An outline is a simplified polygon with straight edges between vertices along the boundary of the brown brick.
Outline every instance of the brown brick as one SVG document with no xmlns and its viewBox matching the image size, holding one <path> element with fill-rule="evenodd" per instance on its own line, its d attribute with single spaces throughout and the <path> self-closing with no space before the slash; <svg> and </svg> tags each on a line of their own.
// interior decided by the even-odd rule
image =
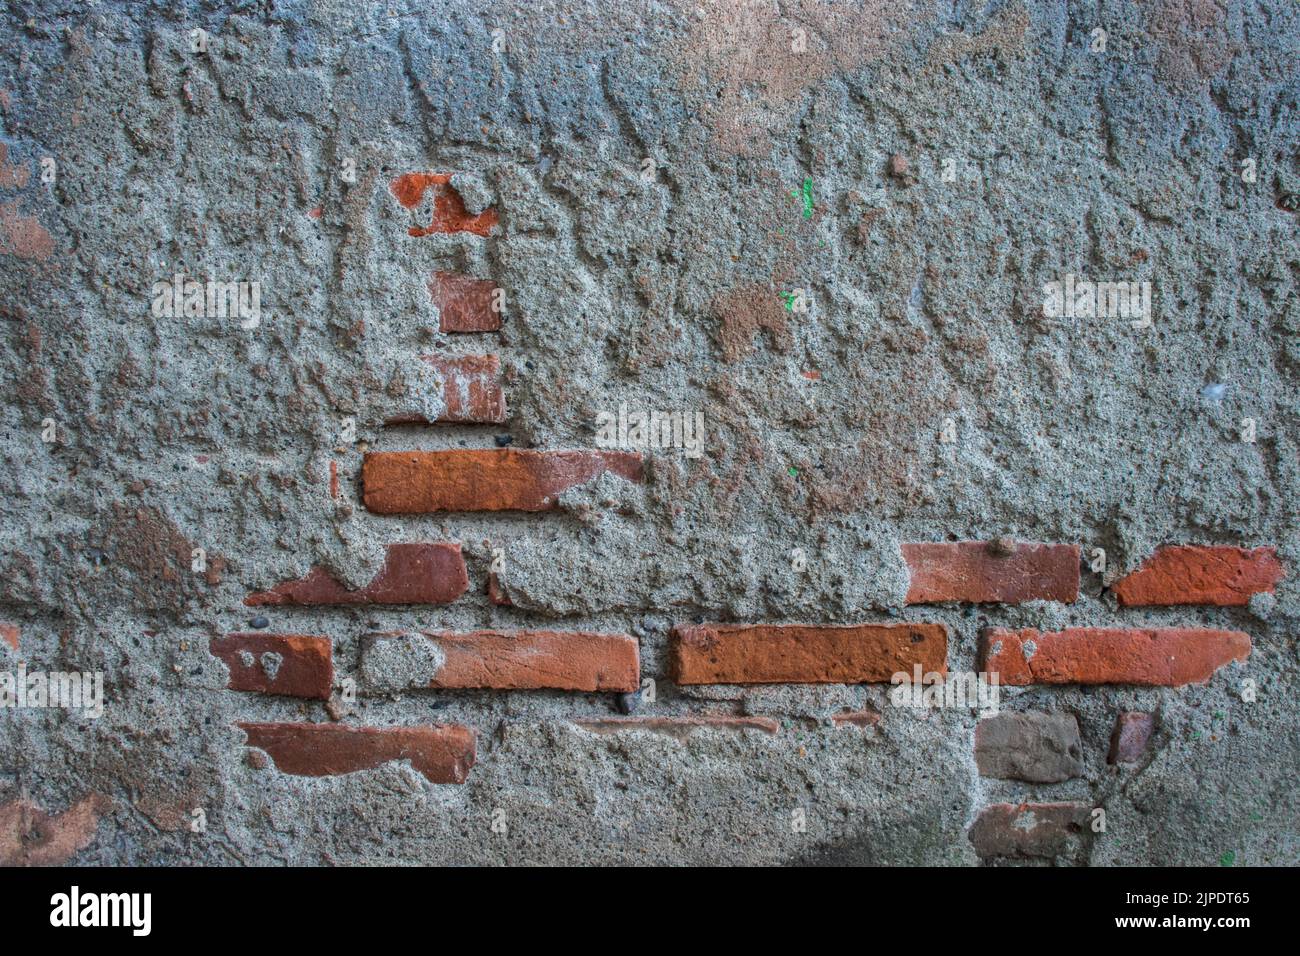
<svg viewBox="0 0 1300 956">
<path fill-rule="evenodd" d="M 777 734 L 780 728 L 778 722 L 770 718 L 747 716 L 708 715 L 678 716 L 609 717 L 574 720 L 575 724 L 586 730 L 600 734 L 607 734 L 630 731 L 640 731 L 662 734 L 682 740 L 699 730 L 705 729 L 727 731 L 757 730 L 769 734 Z"/>
<path fill-rule="evenodd" d="M 677 626 L 673 633 L 673 666 L 677 684 L 828 683 L 888 682 L 898 671 L 912 675 L 914 665 L 920 665 L 923 672 L 946 673 L 947 632 L 942 624 L 897 624 L 838 626 L 705 624 Z"/>
<path fill-rule="evenodd" d="M 487 587 L 487 594 L 491 603 L 499 606 L 512 607 L 513 603 L 508 594 L 502 585 L 498 575 L 491 571 L 488 576 Z"/>
<path fill-rule="evenodd" d="M 255 593 L 246 598 L 245 605 L 292 605 L 443 604 L 454 600 L 468 589 L 468 575 L 459 544 L 445 543 L 404 543 L 389 545 L 384 566 L 372 581 L 361 590 L 349 591 L 322 568 L 315 568 L 301 579 L 283 583 L 270 591 Z"/>
<path fill-rule="evenodd" d="M 642 457 L 637 453 L 589 451 L 539 451 L 506 449 L 434 451 L 374 452 L 366 454 L 363 466 L 364 503 L 370 511 L 383 514 L 406 514 L 448 511 L 542 511 L 554 507 L 560 493 L 588 482 L 608 471 L 635 482 L 642 478 Z"/>
<path fill-rule="evenodd" d="M 975 742 L 976 762 L 981 776 L 1038 783 L 1057 783 L 1080 776 L 1083 769 L 1081 760 L 1082 748 L 1077 719 L 1071 714 L 1030 712 L 1004 712 L 982 720 L 976 725 Z"/>
<path fill-rule="evenodd" d="M 1208 546 L 1166 546 L 1161 548 L 1136 571 L 1117 581 L 1112 588 L 1120 606 L 1210 605 L 1217 606 L 1239 606 L 1247 604 L 1253 594 L 1273 591 L 1276 584 L 1285 577 L 1285 569 L 1270 546 L 1250 550 L 1234 547 Z"/>
<path fill-rule="evenodd" d="M 397 177 L 389 183 L 390 194 L 407 210 L 418 209 L 428 191 L 434 196 L 431 222 L 427 227 L 411 226 L 407 233 L 413 238 L 442 233 L 469 232 L 486 238 L 499 221 L 496 209 L 487 209 L 476 215 L 469 214 L 460 193 L 451 185 L 452 173 L 412 172 Z"/>
<path fill-rule="evenodd" d="M 329 698 L 333 683 L 332 644 L 328 638 L 319 636 L 247 632 L 211 638 L 209 651 L 224 662 L 229 670 L 229 689 L 324 700 Z"/>
<path fill-rule="evenodd" d="M 475 761 L 475 735 L 469 728 L 457 725 L 382 727 L 354 727 L 337 724 L 287 723 L 239 723 L 239 727 L 246 732 L 248 746 L 265 751 L 281 772 L 302 776 L 332 776 L 370 769 L 392 761 L 409 760 L 413 768 L 434 783 L 463 783 Z"/>
<path fill-rule="evenodd" d="M 435 272 L 429 280 L 428 287 L 431 299 L 438 306 L 440 315 L 440 331 L 462 333 L 499 331 L 502 326 L 502 314 L 492 308 L 495 285 L 491 280 L 478 279 L 451 272 Z"/>
<path fill-rule="evenodd" d="M 637 641 L 628 635 L 540 630 L 482 630 L 463 633 L 439 632 L 369 634 L 363 643 L 363 669 L 368 681 L 393 690 L 391 671 L 406 659 L 423 663 L 405 669 L 406 687 L 513 689 L 552 689 L 593 692 L 630 692 L 639 688 L 639 650 Z M 403 647 L 413 641 L 429 646 Z"/>
<path fill-rule="evenodd" d="M 1139 762 L 1145 753 L 1155 728 L 1155 717 L 1152 713 L 1134 712 L 1121 712 L 1118 716 L 1112 735 L 1107 759 L 1109 764 Z"/>
<path fill-rule="evenodd" d="M 1251 638 L 1243 632 L 1190 628 L 1141 629 L 1137 628 L 1072 628 L 1057 632 L 989 628 L 982 635 L 984 671 L 997 672 L 1004 685 L 1055 684 L 1126 684 L 1156 686 L 1177 686 L 1208 681 L 1216 670 L 1233 660 L 1246 660 L 1251 648 Z"/>
<path fill-rule="evenodd" d="M 1033 599 L 1071 603 L 1077 599 L 1080 573 L 1078 546 L 1021 542 L 1001 539 L 993 542 L 919 543 L 902 544 L 902 551 L 910 573 L 910 583 L 906 601 L 910 604 L 953 602 L 1017 604 Z"/>
<path fill-rule="evenodd" d="M 969 831 L 968 838 L 982 858 L 1009 857 L 1014 858 L 1055 858 L 1076 847 L 1090 836 L 1091 808 L 1083 803 L 1066 802 L 1062 803 L 994 804 L 982 810 Z"/>
<path fill-rule="evenodd" d="M 100 816 L 112 808 L 112 802 L 102 794 L 91 793 L 61 813 L 51 815 L 34 803 L 19 799 L 0 806 L 0 867 L 32 866 L 62 866 L 94 842 Z"/>
</svg>

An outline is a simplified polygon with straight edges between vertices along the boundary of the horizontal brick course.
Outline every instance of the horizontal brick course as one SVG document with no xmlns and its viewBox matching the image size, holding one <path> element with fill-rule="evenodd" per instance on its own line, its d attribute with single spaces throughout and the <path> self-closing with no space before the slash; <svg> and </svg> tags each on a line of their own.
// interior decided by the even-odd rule
<svg viewBox="0 0 1300 956">
<path fill-rule="evenodd" d="M 380 663 L 387 654 L 400 658 L 403 650 L 392 642 L 426 642 L 434 650 L 430 673 L 412 674 L 412 686 L 449 689 L 552 689 L 593 692 L 602 691 L 630 692 L 639 688 L 639 651 L 637 641 L 628 635 L 540 630 L 482 630 L 463 633 L 437 632 L 369 634 L 363 642 L 363 672 L 385 669 Z M 428 660 L 428 648 L 421 647 L 413 657 Z"/>
<path fill-rule="evenodd" d="M 303 578 L 283 583 L 269 591 L 251 594 L 244 602 L 248 606 L 293 605 L 443 604 L 456 599 L 468 589 L 468 576 L 459 543 L 401 543 L 388 546 L 385 563 L 374 579 L 362 589 L 349 591 L 323 568 L 315 568 Z"/>
<path fill-rule="evenodd" d="M 968 541 L 951 543 L 905 543 L 901 547 L 910 575 L 907 604 L 954 602 L 1019 604 L 1033 599 L 1071 603 L 1077 600 L 1080 574 L 1079 547 L 1075 545 L 1017 542 L 1001 539 L 993 542 Z"/>
<path fill-rule="evenodd" d="M 469 728 L 456 725 L 386 727 L 354 727 L 337 724 L 288 723 L 239 723 L 247 735 L 247 746 L 265 751 L 281 772 L 302 776 L 333 776 L 371 769 L 392 761 L 409 760 L 413 768 L 434 783 L 463 783 L 475 761 L 475 735 Z"/>
<path fill-rule="evenodd" d="M 445 410 L 435 419 L 438 424 L 499 424 L 506 420 L 505 396 L 501 386 L 499 358 L 493 354 L 457 356 L 437 354 L 422 357 L 424 361 L 436 370 L 443 381 L 442 394 Z M 384 422 L 388 425 L 430 423 L 426 417 L 417 413 L 408 413 L 389 416 Z"/>
<path fill-rule="evenodd" d="M 1253 594 L 1273 591 L 1277 583 L 1285 577 L 1285 570 L 1272 547 L 1263 547 L 1250 550 L 1236 547 L 1180 545 L 1162 547 L 1137 570 L 1114 583 L 1111 588 L 1121 606 L 1160 606 L 1183 605 L 1239 606 L 1247 604 Z"/>
<path fill-rule="evenodd" d="M 479 279 L 455 273 L 434 272 L 427 285 L 431 299 L 438 308 L 440 316 L 440 331 L 447 333 L 498 332 L 502 326 L 502 313 L 492 309 L 495 283 L 487 279 Z"/>
<path fill-rule="evenodd" d="M 983 670 L 997 673 L 1004 685 L 1055 684 L 1126 684 L 1156 686 L 1177 686 L 1208 681 L 1217 669 L 1234 660 L 1246 660 L 1251 648 L 1250 636 L 1242 632 L 1192 628 L 1072 628 L 1057 632 L 989 628 L 982 634 Z"/>
<path fill-rule="evenodd" d="M 469 213 L 460 194 L 451 184 L 452 173 L 412 172 L 397 177 L 390 182 L 389 187 L 391 193 L 402 207 L 413 210 L 419 207 L 428 191 L 433 193 L 433 214 L 428 226 L 411 226 L 407 233 L 413 237 L 421 237 L 434 234 L 464 232 L 486 237 L 498 223 L 498 215 L 495 209 L 486 209 L 475 216 Z"/>
<path fill-rule="evenodd" d="M 981 811 L 968 833 L 968 839 L 982 858 L 1054 858 L 1071 849 L 1072 845 L 1090 836 L 1091 808 L 1086 804 L 1074 802 L 1057 803 L 997 804 L 986 807 Z"/>
<path fill-rule="evenodd" d="M 228 689 L 275 694 L 313 699 L 328 699 L 332 690 L 333 678 L 332 645 L 328 638 L 319 636 L 257 632 L 247 632 L 215 637 L 210 640 L 210 652 L 224 662 L 229 670 Z"/>
<path fill-rule="evenodd" d="M 918 663 L 924 672 L 946 673 L 947 632 L 942 624 L 897 624 L 838 626 L 705 624 L 679 626 L 673 630 L 672 660 L 675 679 L 679 684 L 826 683 L 888 682 L 897 671 L 911 674 Z"/>
<path fill-rule="evenodd" d="M 636 453 L 592 451 L 540 451 L 505 449 L 474 450 L 371 452 L 365 456 L 362 475 L 365 506 L 374 513 L 407 514 L 447 511 L 543 511 L 554 507 L 560 493 L 591 481 L 607 471 L 630 481 L 642 480 L 642 457 Z"/>
</svg>

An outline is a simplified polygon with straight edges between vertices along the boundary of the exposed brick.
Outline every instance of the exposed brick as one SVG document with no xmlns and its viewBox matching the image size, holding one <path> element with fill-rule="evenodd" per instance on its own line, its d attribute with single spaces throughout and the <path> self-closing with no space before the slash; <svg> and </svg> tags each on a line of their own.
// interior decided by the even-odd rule
<svg viewBox="0 0 1300 956">
<path fill-rule="evenodd" d="M 756 730 L 769 734 L 777 734 L 781 726 L 775 719 L 761 717 L 717 715 L 690 715 L 692 716 L 612 717 L 574 720 L 575 724 L 586 730 L 600 734 L 608 734 L 629 731 L 640 731 L 662 734 L 682 740 L 699 730 L 743 731 Z"/>
<path fill-rule="evenodd" d="M 1056 783 L 1080 776 L 1083 770 L 1081 760 L 1082 748 L 1077 719 L 1070 714 L 1035 712 L 1004 712 L 980 721 L 976 726 L 975 751 L 977 765 L 981 776 L 1038 783 Z"/>
<path fill-rule="evenodd" d="M 366 454 L 363 466 L 364 502 L 370 511 L 383 514 L 420 513 L 444 511 L 541 511 L 553 508 L 561 492 L 590 481 L 608 471 L 633 482 L 642 479 L 642 458 L 638 453 L 586 451 L 542 451 L 503 449 L 474 450 L 374 452 Z"/>
<path fill-rule="evenodd" d="M 842 711 L 831 716 L 832 725 L 836 727 L 851 726 L 863 728 L 877 726 L 883 718 L 879 712 L 869 709 L 851 710 Z"/>
<path fill-rule="evenodd" d="M 1086 804 L 1074 802 L 1057 803 L 997 804 L 988 806 L 982 810 L 969 831 L 968 838 L 981 857 L 1054 858 L 1070 850 L 1090 834 L 1091 808 Z"/>
<path fill-rule="evenodd" d="M 487 594 L 491 603 L 500 606 L 512 607 L 513 603 L 507 593 L 502 586 L 498 575 L 493 572 L 488 574 L 487 587 Z"/>
<path fill-rule="evenodd" d="M 10 646 L 14 651 L 18 651 L 20 640 L 20 629 L 15 625 L 0 623 L 0 640 Z"/>
<path fill-rule="evenodd" d="M 707 624 L 678 626 L 673 633 L 672 659 L 675 678 L 678 684 L 829 683 L 888 682 L 898 671 L 912 675 L 914 664 L 926 672 L 946 673 L 947 632 L 942 624 L 900 624 L 837 626 Z"/>
<path fill-rule="evenodd" d="M 953 602 L 1017 604 L 1033 599 L 1072 603 L 1078 598 L 1079 576 L 1079 546 L 1020 542 L 1001 539 L 993 542 L 919 543 L 902 544 L 902 551 L 910 573 L 910 583 L 906 601 L 910 604 Z"/>
<path fill-rule="evenodd" d="M 1137 628 L 1072 628 L 1057 632 L 989 628 L 983 634 L 983 670 L 997 673 L 1004 685 L 1053 684 L 1127 684 L 1157 686 L 1177 686 L 1208 681 L 1217 669 L 1234 660 L 1246 660 L 1251 648 L 1251 638 L 1243 632 L 1192 628 L 1143 629 Z"/>
<path fill-rule="evenodd" d="M 0 866 L 61 866 L 94 841 L 100 815 L 111 807 L 110 799 L 98 794 L 90 794 L 60 814 L 49 814 L 36 804 L 20 799 L 0 806 Z"/>
<path fill-rule="evenodd" d="M 461 356 L 439 355 L 425 356 L 423 360 L 436 369 L 443 382 L 442 390 L 445 409 L 435 422 L 449 424 L 499 424 L 506 420 L 505 396 L 501 386 L 499 358 L 494 354 Z M 387 418 L 385 424 L 429 423 L 428 418 L 412 413 Z"/>
<path fill-rule="evenodd" d="M 250 632 L 230 634 L 210 639 L 210 651 L 227 665 L 230 674 L 228 688 L 233 690 L 258 692 L 314 699 L 329 699 L 333 683 L 332 645 L 328 638 L 319 636 Z"/>
<path fill-rule="evenodd" d="M 491 280 L 480 279 L 449 272 L 435 272 L 429 281 L 428 288 L 432 301 L 440 309 L 440 331 L 465 333 L 499 331 L 502 326 L 502 314 L 492 308 L 495 285 Z"/>
<path fill-rule="evenodd" d="M 1152 713 L 1136 712 L 1121 712 L 1118 716 L 1112 735 L 1107 759 L 1109 764 L 1139 762 L 1145 753 L 1155 728 L 1155 717 Z"/>
<path fill-rule="evenodd" d="M 303 776 L 322 776 L 346 774 L 373 768 L 392 761 L 409 760 L 413 768 L 434 783 L 463 783 L 475 761 L 475 738 L 472 729 L 457 725 L 383 727 L 354 727 L 336 724 L 285 723 L 239 723 L 239 727 L 246 732 L 248 746 L 265 751 L 281 772 Z"/>
<path fill-rule="evenodd" d="M 477 215 L 470 215 L 460 194 L 451 184 L 452 175 L 447 173 L 411 172 L 397 177 L 390 182 L 390 192 L 403 207 L 414 211 L 420 204 L 429 190 L 433 192 L 433 215 L 428 227 L 413 226 L 408 229 L 409 236 L 418 237 L 441 233 L 467 232 L 486 237 L 498 223 L 498 215 L 495 209 L 487 209 Z"/>
<path fill-rule="evenodd" d="M 1285 577 L 1285 570 L 1272 547 L 1264 547 L 1248 550 L 1233 546 L 1163 546 L 1137 570 L 1116 582 L 1112 589 L 1121 606 L 1188 605 L 1238 606 L 1247 604 L 1253 594 L 1273 591 L 1276 584 Z"/>
<path fill-rule="evenodd" d="M 406 686 L 439 688 L 542 689 L 631 692 L 639 688 L 639 651 L 637 641 L 629 635 L 541 630 L 482 630 L 463 633 L 443 632 L 368 634 L 362 645 L 363 672 L 390 690 L 392 665 L 409 659 L 427 662 L 423 667 L 410 668 L 406 674 Z M 412 654 L 401 644 L 420 641 L 433 648 L 417 647 Z"/>
<path fill-rule="evenodd" d="M 445 543 L 404 543 L 389 545 L 383 567 L 371 582 L 362 589 L 349 591 L 323 568 L 315 568 L 299 580 L 282 583 L 270 591 L 255 593 L 246 598 L 245 605 L 291 605 L 442 604 L 454 600 L 468 589 L 468 575 L 459 544 Z"/>
</svg>

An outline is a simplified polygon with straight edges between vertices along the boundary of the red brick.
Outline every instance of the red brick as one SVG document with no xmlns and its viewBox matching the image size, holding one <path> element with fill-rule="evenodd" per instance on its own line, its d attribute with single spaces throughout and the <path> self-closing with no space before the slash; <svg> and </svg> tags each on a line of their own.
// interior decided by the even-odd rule
<svg viewBox="0 0 1300 956">
<path fill-rule="evenodd" d="M 777 734 L 780 728 L 778 722 L 770 718 L 745 716 L 711 715 L 693 715 L 689 716 L 606 717 L 574 720 L 575 724 L 586 730 L 600 734 L 606 734 L 630 731 L 639 731 L 663 734 L 682 740 L 696 731 L 706 729 L 730 731 L 756 730 L 769 734 Z"/>
<path fill-rule="evenodd" d="M 449 603 L 468 590 L 468 575 L 459 544 L 443 543 L 404 543 L 389 545 L 384 566 L 372 581 L 361 590 L 349 591 L 322 568 L 315 568 L 301 579 L 283 583 L 270 591 L 251 594 L 245 601 L 245 605 L 297 605 L 436 604 Z"/>
<path fill-rule="evenodd" d="M 491 280 L 478 279 L 450 272 L 435 272 L 428 283 L 430 297 L 440 312 L 440 331 L 462 333 L 499 331 L 502 326 L 502 314 L 492 308 L 495 285 Z"/>
<path fill-rule="evenodd" d="M 586 483 L 608 471 L 628 480 L 642 480 L 642 459 L 640 454 L 621 452 L 491 449 L 475 450 L 372 452 L 365 456 L 363 467 L 364 502 L 370 511 L 383 514 L 407 514 L 446 511 L 541 511 L 553 508 L 560 493 Z"/>
<path fill-rule="evenodd" d="M 332 644 L 328 638 L 319 636 L 247 632 L 211 638 L 209 651 L 226 663 L 230 674 L 228 688 L 233 690 L 259 692 L 312 699 L 329 699 L 333 684 Z M 269 654 L 278 656 L 274 665 L 263 657 Z"/>
<path fill-rule="evenodd" d="M 20 631 L 18 627 L 10 624 L 0 624 L 0 640 L 8 644 L 14 651 L 18 651 L 20 640 Z"/>
<path fill-rule="evenodd" d="M 94 842 L 100 816 L 112 808 L 111 800 L 93 792 L 60 814 L 50 814 L 34 803 L 21 799 L 0 806 L 0 866 L 61 866 Z"/>
<path fill-rule="evenodd" d="M 433 192 L 433 215 L 428 227 L 409 227 L 408 234 L 413 237 L 444 233 L 469 232 L 486 238 L 499 221 L 496 209 L 487 209 L 477 215 L 470 215 L 459 193 L 451 184 L 452 175 L 446 173 L 414 172 L 401 175 L 390 182 L 390 192 L 403 207 L 413 211 L 420 205 L 427 191 Z"/>
<path fill-rule="evenodd" d="M 675 679 L 678 684 L 831 683 L 888 682 L 896 672 L 912 674 L 914 665 L 920 665 L 923 672 L 946 674 L 947 631 L 942 624 L 898 624 L 839 626 L 705 624 L 679 626 L 674 629 L 672 655 Z"/>
<path fill-rule="evenodd" d="M 499 360 L 495 354 L 458 356 L 442 355 L 425 356 L 423 360 L 435 368 L 443 381 L 444 412 L 437 418 L 436 423 L 460 424 L 499 424 L 506 420 L 505 400 L 501 385 Z M 384 424 L 429 423 L 428 419 L 415 414 L 390 417 Z"/>
<path fill-rule="evenodd" d="M 1080 573 L 1079 546 L 1018 542 L 1002 539 L 994 542 L 918 543 L 902 544 L 902 551 L 910 573 L 910 585 L 906 600 L 910 604 L 953 602 L 1017 604 L 1033 599 L 1072 603 L 1077 599 Z"/>
<path fill-rule="evenodd" d="M 494 572 L 488 574 L 487 589 L 487 595 L 492 603 L 499 606 L 513 607 L 513 603 L 509 596 L 502 586 L 498 575 Z"/>
<path fill-rule="evenodd" d="M 1061 803 L 994 804 L 982 809 L 967 836 L 981 857 L 1054 858 L 1071 849 L 1072 845 L 1087 839 L 1091 833 L 1091 808 L 1084 803 L 1065 802 Z"/>
<path fill-rule="evenodd" d="M 265 751 L 281 772 L 302 776 L 332 776 L 370 769 L 392 761 L 409 760 L 413 768 L 434 783 L 463 783 L 475 761 L 475 736 L 471 729 L 457 725 L 381 727 L 354 727 L 337 724 L 286 723 L 239 723 L 239 727 L 246 732 L 248 746 Z"/>
<path fill-rule="evenodd" d="M 1233 660 L 1246 660 L 1252 647 L 1250 637 L 1243 632 L 1192 628 L 1143 629 L 1139 628 L 1072 628 L 1057 632 L 989 628 L 983 634 L 983 670 L 998 673 L 1003 685 L 1056 684 L 1127 684 L 1153 686 L 1177 686 L 1208 681 L 1216 670 Z"/>
<path fill-rule="evenodd" d="M 832 715 L 831 720 L 834 727 L 849 726 L 863 728 L 877 726 L 883 717 L 878 711 L 868 709 L 860 710 L 846 710 Z"/>
<path fill-rule="evenodd" d="M 433 673 L 412 675 L 420 686 L 444 689 L 551 689 L 592 692 L 630 692 L 639 688 L 639 650 L 637 640 L 624 634 L 538 630 L 481 630 L 462 633 L 432 632 L 372 634 L 365 639 L 363 658 L 378 652 L 384 642 L 418 640 L 431 642 L 443 660 Z"/>
<path fill-rule="evenodd" d="M 1211 605 L 1218 606 L 1239 606 L 1247 604 L 1252 594 L 1273 591 L 1276 584 L 1285 577 L 1285 569 L 1278 559 L 1274 548 L 1264 547 L 1248 550 L 1233 546 L 1163 546 L 1137 570 L 1116 582 L 1112 588 L 1121 606 Z"/>
<path fill-rule="evenodd" d="M 1110 764 L 1139 762 L 1144 755 L 1155 728 L 1155 716 L 1149 713 L 1137 712 L 1122 712 L 1118 716 L 1111 738 L 1107 761 Z"/>
</svg>

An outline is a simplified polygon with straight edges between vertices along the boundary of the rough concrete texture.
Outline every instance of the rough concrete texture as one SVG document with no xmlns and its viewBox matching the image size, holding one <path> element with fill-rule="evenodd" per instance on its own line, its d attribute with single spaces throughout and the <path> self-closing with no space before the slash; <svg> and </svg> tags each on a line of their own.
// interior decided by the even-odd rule
<svg viewBox="0 0 1300 956">
<path fill-rule="evenodd" d="M 847 863 L 980 865 L 967 832 L 984 806 L 1030 802 L 1104 807 L 1108 826 L 1021 864 L 1300 864 L 1300 463 L 1299 6 L 1291 0 L 1110 2 L 478 2 L 11 2 L 0 17 L 0 386 L 3 390 L 0 588 L 0 668 L 103 671 L 104 715 L 35 708 L 0 711 L 0 849 L 5 861 L 93 864 L 456 863 Z M 702 620 L 749 623 L 941 622 L 949 627 L 949 671 L 975 670 L 979 628 L 1210 626 L 1248 632 L 1254 648 L 1203 685 L 1005 688 L 1002 708 L 1073 715 L 1080 731 L 1080 775 L 1049 785 L 980 777 L 973 748 L 977 710 L 891 707 L 884 686 L 674 687 L 668 677 L 670 628 Z M 616 694 L 414 690 L 392 673 L 353 703 L 234 692 L 208 643 L 261 613 L 275 632 L 330 636 L 338 683 L 361 680 L 359 642 L 371 632 L 537 627 L 633 634 L 656 692 L 637 714 L 757 716 L 781 725 L 603 732 L 574 723 L 619 714 Z M 605 474 L 542 514 L 371 515 L 357 480 L 363 451 L 460 448 L 595 449 L 597 415 L 629 407 L 705 414 L 703 456 L 652 449 L 643 484 Z M 1105 549 L 1105 572 L 1087 570 L 1077 604 L 909 606 L 901 543 L 1003 538 Z M 478 758 L 463 786 L 433 784 L 403 760 L 341 776 L 288 776 L 246 746 L 237 722 L 337 721 L 353 726 L 465 724 L 478 734 Z M 1120 609 L 1106 587 L 1168 542 L 1276 547 L 1289 577 L 1245 607 Z M 441 607 L 244 608 L 244 596 L 324 566 L 352 589 L 373 579 L 390 541 L 462 542 L 472 588 Z M 441 389 L 422 354 L 500 354 L 510 415 L 507 425 L 382 427 L 386 416 L 442 414 Z M 1152 283 L 1153 323 L 1045 316 L 1043 287 L 1068 275 Z M 260 283 L 260 320 L 154 315 L 152 288 L 174 276 Z M 494 281 L 506 293 L 501 333 L 444 334 L 427 284 L 440 269 Z M 495 232 L 408 234 L 433 216 L 433 199 L 406 210 L 388 184 L 411 171 L 449 172 L 470 216 L 497 209 Z M 1105 763 L 1118 712 L 1157 713 L 1159 728 L 1138 764 Z M 508 607 L 483 592 L 495 548 Z M 835 713 L 867 709 L 881 720 L 833 723 Z"/>
</svg>

